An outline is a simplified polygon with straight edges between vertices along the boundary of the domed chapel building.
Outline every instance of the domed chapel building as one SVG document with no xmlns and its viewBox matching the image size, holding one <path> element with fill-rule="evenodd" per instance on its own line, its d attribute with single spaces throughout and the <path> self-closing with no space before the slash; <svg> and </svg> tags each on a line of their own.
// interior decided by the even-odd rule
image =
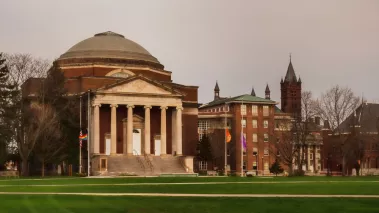
<svg viewBox="0 0 379 213">
<path fill-rule="evenodd" d="M 110 31 L 99 33 L 76 44 L 58 58 L 57 63 L 67 79 L 66 86 L 70 93 L 81 93 L 84 99 L 90 92 L 90 110 L 89 139 L 91 166 L 90 165 L 92 175 L 113 175 L 129 173 L 140 175 L 170 173 L 191 173 L 193 169 L 193 157 L 195 153 L 198 136 L 197 132 L 198 98 L 198 86 L 187 86 L 174 83 L 171 78 L 172 73 L 165 70 L 163 65 L 143 47 L 119 34 Z M 82 115 L 83 127 L 87 126 L 85 106 Z M 84 172 L 87 163 L 86 156 L 83 160 Z M 83 104 L 87 103 L 83 98 Z"/>
</svg>

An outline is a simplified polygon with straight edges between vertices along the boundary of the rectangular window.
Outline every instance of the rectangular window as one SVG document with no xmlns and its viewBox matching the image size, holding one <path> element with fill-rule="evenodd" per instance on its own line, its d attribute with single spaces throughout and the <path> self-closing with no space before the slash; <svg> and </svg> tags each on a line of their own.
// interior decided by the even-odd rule
<svg viewBox="0 0 379 213">
<path fill-rule="evenodd" d="M 204 134 L 206 134 L 207 131 L 210 126 L 210 122 L 205 120 L 199 120 L 198 123 L 198 128 L 199 140 L 201 140 Z"/>
<path fill-rule="evenodd" d="M 258 152 L 257 148 L 253 148 L 253 154 L 255 157 L 258 153 Z"/>
<path fill-rule="evenodd" d="M 253 163 L 253 167 L 252 168 L 253 170 L 257 170 L 257 162 L 255 160 Z"/>
<path fill-rule="evenodd" d="M 257 105 L 253 105 L 252 108 L 252 115 L 256 115 L 254 116 L 258 115 L 258 106 Z"/>
<path fill-rule="evenodd" d="M 269 106 L 263 106 L 263 116 L 269 116 Z"/>
<path fill-rule="evenodd" d="M 241 115 L 246 115 L 246 105 L 241 105 Z"/>
<path fill-rule="evenodd" d="M 227 148 L 227 156 L 230 156 L 230 150 L 231 149 Z"/>
<path fill-rule="evenodd" d="M 247 166 L 247 162 L 245 160 L 243 163 L 243 170 L 246 170 Z"/>
<path fill-rule="evenodd" d="M 268 120 L 264 120 L 263 124 L 264 128 L 268 128 Z"/>
<path fill-rule="evenodd" d="M 107 167 L 107 159 L 101 159 L 101 169 L 106 169 Z"/>
<path fill-rule="evenodd" d="M 310 160 L 313 160 L 313 153 L 310 153 Z"/>
<path fill-rule="evenodd" d="M 257 128 L 257 121 L 258 120 L 254 119 L 253 118 L 252 123 L 253 128 Z"/>
<path fill-rule="evenodd" d="M 199 161 L 199 170 L 207 170 L 207 161 Z"/>
<path fill-rule="evenodd" d="M 270 163 L 266 162 L 264 164 L 264 170 L 269 170 L 269 164 Z"/>
<path fill-rule="evenodd" d="M 264 142 L 268 142 L 269 141 L 269 137 L 267 133 L 265 133 L 264 136 Z"/>
<path fill-rule="evenodd" d="M 252 141 L 254 142 L 258 142 L 258 138 L 256 133 L 253 133 L 253 137 Z"/>
<path fill-rule="evenodd" d="M 268 149 L 264 149 L 264 156 L 269 156 L 269 150 Z"/>
<path fill-rule="evenodd" d="M 241 122 L 242 127 L 245 128 L 246 126 L 246 119 L 242 119 Z"/>
</svg>

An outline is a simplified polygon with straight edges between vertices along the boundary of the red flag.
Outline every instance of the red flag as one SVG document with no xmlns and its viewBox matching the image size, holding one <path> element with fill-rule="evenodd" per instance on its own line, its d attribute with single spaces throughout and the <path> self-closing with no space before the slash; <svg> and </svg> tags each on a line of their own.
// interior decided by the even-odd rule
<svg viewBox="0 0 379 213">
<path fill-rule="evenodd" d="M 225 129 L 226 138 L 226 142 L 229 143 L 231 140 L 231 135 L 228 129 Z"/>
</svg>

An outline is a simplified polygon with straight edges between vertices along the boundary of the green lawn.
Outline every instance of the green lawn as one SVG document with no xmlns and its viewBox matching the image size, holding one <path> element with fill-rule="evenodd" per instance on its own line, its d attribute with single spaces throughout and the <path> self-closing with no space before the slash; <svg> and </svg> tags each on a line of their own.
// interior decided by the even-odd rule
<svg viewBox="0 0 379 213">
<path fill-rule="evenodd" d="M 131 193 L 135 192 L 142 193 L 184 193 L 205 194 L 209 193 L 232 194 L 336 194 L 379 195 L 379 182 L 330 182 L 294 183 L 285 182 L 281 183 L 269 184 L 252 183 L 206 184 L 194 184 L 172 185 L 88 185 L 82 185 L 38 186 L 29 186 L 17 185 L 13 186 L 7 185 L 0 186 L 0 191 L 3 192 L 85 192 L 108 193 Z"/>
<path fill-rule="evenodd" d="M 379 211 L 377 199 L 350 199 L 328 198 L 227 198 L 177 198 L 139 197 L 107 197 L 85 196 L 66 196 L 60 195 L 48 196 L 32 195 L 34 196 L 18 195 L 0 195 L 0 212 L 9 213 L 30 212 L 34 213 L 41 212 L 68 213 L 81 213 L 85 212 L 98 213 L 161 213 L 165 212 L 170 213 L 175 213 L 179 212 L 186 213 L 200 213 L 204 212 L 231 213 L 247 212 L 256 213 L 267 213 L 271 212 L 280 213 L 321 213 L 319 212 L 342 213 L 376 213 Z"/>
<path fill-rule="evenodd" d="M 334 194 L 379 195 L 379 177 L 304 177 L 288 178 L 284 177 L 272 178 L 243 178 L 235 177 L 187 178 L 183 177 L 177 178 L 166 177 L 162 178 L 144 178 L 129 177 L 125 178 L 70 178 L 54 179 L 50 178 L 44 179 L 0 179 L 0 192 L 62 192 L 133 193 L 191 193 L 202 194 L 207 193 L 240 194 Z M 348 213 L 363 212 L 379 212 L 379 199 L 359 198 L 226 198 L 176 197 L 148 197 L 128 196 L 120 197 L 64 195 L 0 195 L 0 213 L 27 212 L 37 213 L 41 212 L 68 213 L 83 212 L 100 213 L 127 212 L 131 213 L 158 212 L 194 212 L 198 213 L 203 212 L 255 212 L 264 213 L 268 212 L 281 213 L 316 213 L 329 212 L 333 213 L 344 212 Z M 109 185 L 112 184 L 131 184 L 133 183 L 185 183 L 178 185 Z M 201 182 L 232 182 L 223 184 L 184 184 L 187 183 L 199 183 Z M 237 182 L 249 182 L 247 183 L 235 183 Z"/>
<path fill-rule="evenodd" d="M 279 181 L 281 182 L 304 181 L 379 181 L 379 176 L 361 177 L 327 177 L 323 176 L 321 177 L 282 177 L 262 178 L 232 177 L 145 177 L 131 177 L 109 178 L 59 178 L 61 177 L 53 178 L 44 178 L 42 179 L 37 177 L 33 178 L 29 178 L 11 179 L 0 178 L 0 185 L 4 185 L 13 184 L 11 185 L 20 184 L 27 185 L 31 184 L 35 185 L 56 184 L 102 184 L 133 183 L 175 183 L 198 182 L 265 182 L 275 182 Z"/>
</svg>

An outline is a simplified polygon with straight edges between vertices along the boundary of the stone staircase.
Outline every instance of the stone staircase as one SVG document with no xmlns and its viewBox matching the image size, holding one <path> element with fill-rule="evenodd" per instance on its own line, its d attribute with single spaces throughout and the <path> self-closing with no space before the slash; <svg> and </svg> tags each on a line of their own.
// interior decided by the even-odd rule
<svg viewBox="0 0 379 213">
<path fill-rule="evenodd" d="M 167 156 L 160 156 L 136 155 L 132 156 L 122 155 L 117 155 L 115 156 L 108 156 L 108 169 L 106 173 L 102 173 L 101 175 L 109 175 L 113 176 L 122 175 L 152 176 L 164 174 L 182 174 L 187 173 L 184 165 L 179 157 L 169 155 Z"/>
</svg>

